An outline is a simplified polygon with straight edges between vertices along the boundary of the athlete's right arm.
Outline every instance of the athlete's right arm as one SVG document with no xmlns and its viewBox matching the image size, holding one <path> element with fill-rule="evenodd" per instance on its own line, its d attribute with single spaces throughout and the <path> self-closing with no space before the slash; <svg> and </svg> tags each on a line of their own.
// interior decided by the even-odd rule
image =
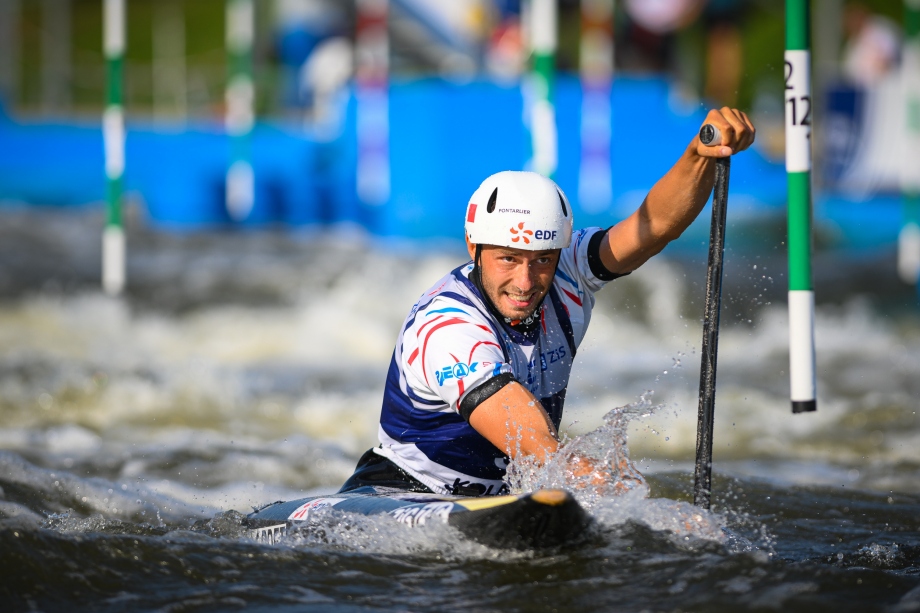
<svg viewBox="0 0 920 613">
<path fill-rule="evenodd" d="M 720 110 L 711 109 L 705 121 L 718 128 L 722 135 L 722 146 L 707 147 L 701 143 L 698 134 L 694 137 L 678 160 L 664 176 L 656 182 L 639 208 L 629 216 L 610 228 L 602 241 L 599 252 L 600 259 L 606 269 L 613 273 L 623 274 L 634 270 L 660 251 L 671 241 L 679 237 L 699 215 L 711 195 L 715 174 L 715 159 L 735 154 L 750 147 L 754 142 L 756 130 L 747 115 L 740 110 L 724 107 Z"/>
<path fill-rule="evenodd" d="M 481 402 L 469 416 L 469 424 L 479 433 L 499 449 L 507 453 L 512 459 L 521 454 L 534 457 L 541 465 L 554 453 L 558 450 L 559 444 L 557 433 L 549 417 L 539 401 L 525 388 L 518 382 L 512 381 Z"/>
<path fill-rule="evenodd" d="M 513 459 L 523 456 L 533 456 L 541 466 L 559 450 L 558 435 L 548 415 L 538 400 L 518 382 L 514 381 L 504 386 L 478 405 L 469 415 L 468 421 L 473 428 L 498 448 L 504 451 Z M 591 476 L 590 482 L 597 487 L 609 483 L 609 474 L 598 468 L 595 462 L 588 458 L 574 454 L 567 459 L 569 473 L 576 478 Z"/>
</svg>

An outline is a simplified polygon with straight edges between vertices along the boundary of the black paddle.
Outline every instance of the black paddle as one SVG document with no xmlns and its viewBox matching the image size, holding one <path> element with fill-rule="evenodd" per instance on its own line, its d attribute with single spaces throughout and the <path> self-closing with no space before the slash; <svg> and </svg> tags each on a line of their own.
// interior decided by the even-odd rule
<svg viewBox="0 0 920 613">
<path fill-rule="evenodd" d="M 703 330 L 699 399 L 694 494 L 694 504 L 708 511 L 711 501 L 711 478 L 713 426 L 722 278 L 724 251 L 724 236 L 726 217 L 730 163 L 730 157 L 717 159 L 713 197 Z M 721 145 L 721 135 L 716 127 L 705 123 L 700 130 L 700 141 L 705 145 Z"/>
</svg>

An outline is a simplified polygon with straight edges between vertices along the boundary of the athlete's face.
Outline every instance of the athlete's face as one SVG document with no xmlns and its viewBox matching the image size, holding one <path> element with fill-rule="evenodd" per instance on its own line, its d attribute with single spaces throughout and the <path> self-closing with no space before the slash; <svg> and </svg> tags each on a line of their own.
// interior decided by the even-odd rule
<svg viewBox="0 0 920 613">
<path fill-rule="evenodd" d="M 559 255 L 559 250 L 530 251 L 507 247 L 484 245 L 481 256 L 481 276 L 483 288 L 495 307 L 503 316 L 513 319 L 524 319 L 533 313 L 551 287 Z M 475 245 L 466 240 L 471 258 L 475 258 Z"/>
</svg>

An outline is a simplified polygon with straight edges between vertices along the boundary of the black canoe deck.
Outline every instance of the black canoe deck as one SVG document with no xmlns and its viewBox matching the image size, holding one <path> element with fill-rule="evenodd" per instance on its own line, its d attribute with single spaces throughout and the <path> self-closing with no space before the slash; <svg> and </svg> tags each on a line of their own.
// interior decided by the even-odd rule
<svg viewBox="0 0 920 613">
<path fill-rule="evenodd" d="M 247 516 L 246 522 L 254 539 L 273 544 L 290 530 L 309 525 L 312 515 L 321 509 L 332 509 L 336 512 L 360 514 L 368 516 L 386 514 L 398 522 L 413 526 L 434 522 L 446 523 L 456 528 L 468 538 L 491 547 L 519 549 L 537 549 L 557 547 L 577 542 L 585 533 L 592 520 L 570 493 L 563 490 L 541 490 L 528 494 L 477 498 L 410 493 L 381 488 L 365 487 L 351 492 L 275 503 L 259 509 Z"/>
</svg>

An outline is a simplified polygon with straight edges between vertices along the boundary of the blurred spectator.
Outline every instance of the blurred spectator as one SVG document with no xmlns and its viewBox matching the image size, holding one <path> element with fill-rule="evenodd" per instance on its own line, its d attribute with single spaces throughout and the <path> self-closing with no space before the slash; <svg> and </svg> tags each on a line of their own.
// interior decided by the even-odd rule
<svg viewBox="0 0 920 613">
<path fill-rule="evenodd" d="M 330 38 L 318 44 L 303 65 L 300 80 L 302 97 L 306 99 L 312 98 L 312 104 L 305 116 L 308 121 L 314 123 L 318 129 L 334 134 L 343 118 L 342 111 L 345 106 L 345 88 L 354 71 L 354 54 L 352 41 L 345 37 L 339 36 Z"/>
<path fill-rule="evenodd" d="M 703 20 L 706 30 L 706 69 L 703 95 L 720 105 L 735 106 L 737 102 L 738 92 L 741 79 L 743 62 L 743 49 L 740 25 L 746 5 L 746 0 L 708 0 L 703 16 Z"/>
<path fill-rule="evenodd" d="M 305 74 L 304 67 L 310 56 L 323 41 L 345 33 L 346 17 L 341 3 L 330 0 L 275 0 L 276 42 L 277 54 L 284 74 L 283 103 L 289 107 L 310 108 L 313 104 L 313 92 L 311 83 L 302 79 Z"/>
<path fill-rule="evenodd" d="M 868 88 L 877 84 L 898 65 L 900 43 L 898 26 L 888 18 L 875 14 L 862 2 L 854 1 L 847 4 L 844 11 L 844 28 L 846 39 L 842 62 L 843 76 L 853 84 Z"/>
<path fill-rule="evenodd" d="M 488 45 L 485 55 L 485 67 L 490 74 L 500 79 L 507 80 L 516 78 L 523 72 L 526 58 L 521 22 L 520 7 L 520 0 L 494 0 L 494 17 L 495 25 L 489 38 Z"/>
<path fill-rule="evenodd" d="M 866 198 L 881 191 L 895 193 L 900 189 L 901 148 L 903 125 L 904 98 L 898 69 L 900 52 L 900 32 L 898 26 L 889 19 L 873 13 L 863 2 L 851 1 L 845 6 L 843 14 L 845 41 L 841 64 L 843 81 L 829 88 L 826 94 L 826 107 L 823 113 L 825 125 L 823 146 L 824 168 L 823 179 L 827 184 L 853 198 Z"/>
<path fill-rule="evenodd" d="M 689 75 L 698 75 L 697 69 L 688 67 L 687 58 L 678 57 L 678 34 L 695 22 L 700 23 L 704 30 L 705 59 L 705 75 L 703 75 L 702 94 L 720 105 L 736 105 L 743 68 L 742 36 L 740 26 L 749 4 L 748 0 L 625 0 L 624 8 L 628 18 L 628 25 L 620 40 L 617 49 L 620 66 L 627 70 L 667 73 L 687 80 Z M 689 76 L 690 81 L 697 81 L 698 76 Z M 691 64 L 697 65 L 698 59 L 690 59 Z"/>
<path fill-rule="evenodd" d="M 625 69 L 653 72 L 675 72 L 675 33 L 692 23 L 700 13 L 705 0 L 626 0 L 625 9 L 629 22 L 621 50 L 618 46 L 618 54 Z"/>
</svg>

